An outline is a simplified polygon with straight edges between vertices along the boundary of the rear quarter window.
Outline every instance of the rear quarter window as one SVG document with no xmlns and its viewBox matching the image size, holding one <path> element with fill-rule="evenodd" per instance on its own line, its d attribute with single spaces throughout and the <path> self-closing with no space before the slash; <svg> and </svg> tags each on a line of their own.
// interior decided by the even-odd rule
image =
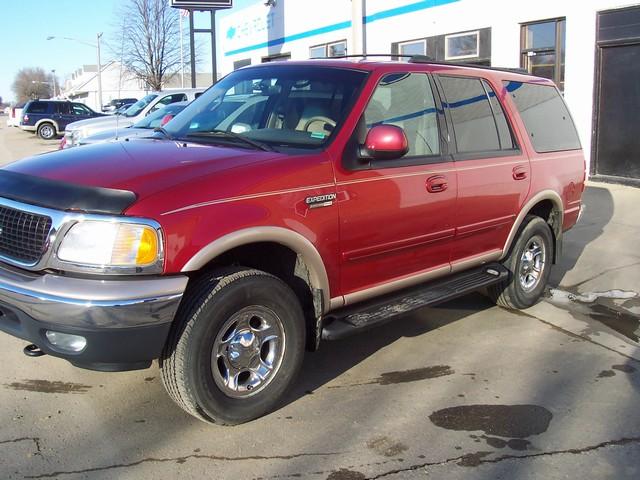
<svg viewBox="0 0 640 480">
<path fill-rule="evenodd" d="M 504 85 L 511 96 L 522 119 L 532 144 L 536 152 L 541 153 L 580 149 L 581 145 L 575 126 L 564 101 L 555 87 L 551 85 L 543 85 L 512 81 L 505 81 Z"/>
<path fill-rule="evenodd" d="M 47 113 L 48 109 L 48 104 L 45 102 L 32 102 L 28 104 L 26 108 L 26 112 L 32 114 L 43 114 Z"/>
</svg>

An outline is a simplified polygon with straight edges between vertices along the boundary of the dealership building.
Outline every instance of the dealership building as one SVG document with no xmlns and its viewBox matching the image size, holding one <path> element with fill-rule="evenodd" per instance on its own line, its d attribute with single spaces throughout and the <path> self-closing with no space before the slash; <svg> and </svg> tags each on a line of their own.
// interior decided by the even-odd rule
<svg viewBox="0 0 640 480">
<path fill-rule="evenodd" d="M 553 79 L 564 94 L 578 128 L 590 174 L 606 180 L 640 182 L 640 138 L 637 120 L 640 102 L 640 6 L 615 0 L 593 0 L 577 1 L 539 0 L 535 2 L 496 0 L 270 0 L 240 1 L 231 9 L 219 11 L 217 15 L 217 68 L 220 75 L 247 65 L 276 61 L 366 53 L 370 54 L 427 55 L 435 60 L 525 69 L 534 74 Z"/>
</svg>

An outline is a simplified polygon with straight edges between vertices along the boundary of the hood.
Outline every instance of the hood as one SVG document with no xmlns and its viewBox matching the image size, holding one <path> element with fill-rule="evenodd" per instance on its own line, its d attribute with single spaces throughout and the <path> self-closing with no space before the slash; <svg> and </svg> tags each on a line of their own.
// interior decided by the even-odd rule
<svg viewBox="0 0 640 480">
<path fill-rule="evenodd" d="M 109 129 L 115 129 L 116 126 L 126 128 L 134 123 L 139 119 L 136 117 L 130 117 L 108 115 L 92 118 L 71 123 L 65 129 L 66 133 L 78 130 L 87 132 L 86 136 Z"/>
<path fill-rule="evenodd" d="M 5 166 L 3 170 L 80 185 L 130 191 L 140 200 L 157 193 L 162 193 L 184 183 L 226 173 L 232 170 L 284 156 L 283 154 L 223 146 L 188 144 L 166 140 L 144 139 L 134 139 L 129 141 L 101 143 L 63 150 L 28 158 Z"/>
<path fill-rule="evenodd" d="M 106 130 L 100 133 L 94 134 L 80 140 L 80 145 L 86 145 L 108 141 L 129 139 L 139 137 L 150 136 L 154 133 L 152 129 L 128 127 L 123 128 Z"/>
</svg>

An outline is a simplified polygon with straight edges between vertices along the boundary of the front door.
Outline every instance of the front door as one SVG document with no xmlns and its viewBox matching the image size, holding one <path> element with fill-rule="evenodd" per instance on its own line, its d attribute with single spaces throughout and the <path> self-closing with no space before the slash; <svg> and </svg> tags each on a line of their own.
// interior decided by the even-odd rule
<svg viewBox="0 0 640 480">
<path fill-rule="evenodd" d="M 365 160 L 358 157 L 357 148 L 347 149 L 341 165 L 336 168 L 337 190 L 340 220 L 341 250 L 341 285 L 347 304 L 366 299 L 368 295 L 391 289 L 449 271 L 450 241 L 454 234 L 453 213 L 456 197 L 456 175 L 439 131 L 445 127 L 439 102 L 434 95 L 431 78 L 424 72 L 386 74 L 380 79 L 356 130 L 352 143 L 362 145 L 368 130 L 375 125 L 392 124 L 401 127 L 406 133 L 410 151 L 401 158 L 390 160 Z M 437 183 L 441 188 L 430 188 Z"/>
</svg>

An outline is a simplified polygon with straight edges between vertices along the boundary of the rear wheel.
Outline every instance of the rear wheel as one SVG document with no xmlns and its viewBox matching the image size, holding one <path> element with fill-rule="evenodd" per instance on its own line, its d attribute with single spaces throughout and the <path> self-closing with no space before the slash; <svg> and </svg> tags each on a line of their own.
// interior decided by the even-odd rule
<svg viewBox="0 0 640 480">
<path fill-rule="evenodd" d="M 537 303 L 543 292 L 549 278 L 553 255 L 553 237 L 550 227 L 541 217 L 527 215 L 515 243 L 509 255 L 503 262 L 504 266 L 511 272 L 509 279 L 488 288 L 488 293 L 491 299 L 498 305 L 509 308 L 518 309 L 527 308 Z"/>
<path fill-rule="evenodd" d="M 47 140 L 53 139 L 56 135 L 56 131 L 54 125 L 50 123 L 43 123 L 38 127 L 37 132 L 38 136 L 42 139 Z"/>
<path fill-rule="evenodd" d="M 163 381 L 170 396 L 185 410 L 203 421 L 222 424 L 236 424 L 245 422 L 266 414 L 275 408 L 293 382 L 302 364 L 305 341 L 305 325 L 302 311 L 297 298 L 288 286 L 279 279 L 261 271 L 248 269 L 230 271 L 201 280 L 184 301 L 160 362 Z"/>
</svg>

